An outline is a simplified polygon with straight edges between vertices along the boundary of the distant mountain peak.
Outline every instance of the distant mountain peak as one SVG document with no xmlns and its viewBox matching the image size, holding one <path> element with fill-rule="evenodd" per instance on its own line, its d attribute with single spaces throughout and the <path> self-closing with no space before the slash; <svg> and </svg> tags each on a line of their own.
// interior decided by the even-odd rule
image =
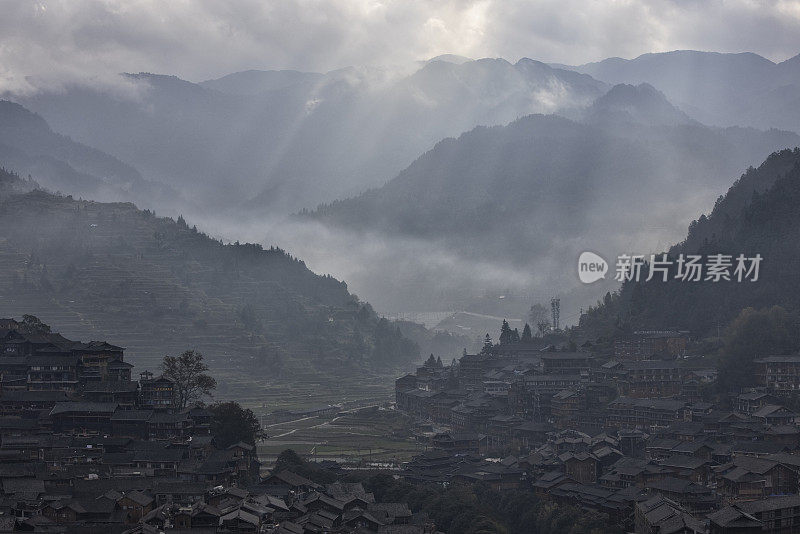
<svg viewBox="0 0 800 534">
<path fill-rule="evenodd" d="M 642 83 L 637 85 L 627 84 L 616 84 L 604 95 L 598 98 L 596 102 L 599 104 L 610 105 L 629 104 L 633 102 L 640 104 L 650 104 L 656 102 L 663 103 L 669 103 L 664 95 L 649 83 Z"/>
<path fill-rule="evenodd" d="M 637 85 L 625 84 L 618 84 L 613 87 L 605 94 L 598 98 L 588 110 L 587 117 L 590 121 L 603 121 L 611 119 L 654 125 L 669 125 L 686 124 L 694 122 L 686 114 L 669 102 L 664 94 L 648 83 L 642 83 Z"/>
<path fill-rule="evenodd" d="M 429 63 L 438 61 L 442 62 L 458 64 L 462 64 L 467 62 L 474 61 L 473 59 L 468 57 L 452 54 L 442 54 L 429 59 L 424 63 Z"/>
<path fill-rule="evenodd" d="M 525 57 L 518 60 L 514 65 L 517 69 L 537 70 L 543 72 L 553 71 L 553 70 L 558 67 L 554 67 L 543 62 L 529 58 Z"/>
</svg>

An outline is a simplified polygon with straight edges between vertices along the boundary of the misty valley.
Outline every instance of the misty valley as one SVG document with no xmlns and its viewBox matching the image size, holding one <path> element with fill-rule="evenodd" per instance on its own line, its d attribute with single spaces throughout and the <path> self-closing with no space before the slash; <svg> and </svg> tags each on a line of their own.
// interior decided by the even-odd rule
<svg viewBox="0 0 800 534">
<path fill-rule="evenodd" d="M 556 13 L 534 32 L 468 1 L 470 7 L 359 5 L 299 6 L 303 2 L 155 7 L 125 3 L 12 2 L 0 30 L 0 532 L 100 533 L 431 534 L 530 533 L 743 534 L 800 532 L 800 55 L 760 43 L 761 32 L 791 40 L 800 12 L 780 4 L 781 21 L 758 15 L 746 53 L 715 40 L 740 25 L 740 8 L 714 6 L 707 42 L 668 32 L 673 17 L 711 7 L 675 5 L 673 14 L 631 15 L 627 25 L 648 24 L 647 36 L 627 34 L 622 48 L 596 35 L 616 32 L 611 21 L 582 35 L 580 52 L 555 34 L 570 25 Z M 400 26 L 424 13 L 422 44 L 446 26 L 454 38 L 399 53 L 388 26 Z M 483 46 L 481 39 L 506 32 L 536 35 L 538 48 Z M 335 24 L 360 18 L 394 21 L 382 29 Z M 308 34 L 338 42 L 325 51 L 299 37 Z M 186 30 L 217 45 L 189 45 Z M 563 12 L 582 20 L 583 10 L 570 5 Z M 513 12 L 545 10 L 536 1 Z M 611 54 L 636 49 L 629 60 Z"/>
</svg>

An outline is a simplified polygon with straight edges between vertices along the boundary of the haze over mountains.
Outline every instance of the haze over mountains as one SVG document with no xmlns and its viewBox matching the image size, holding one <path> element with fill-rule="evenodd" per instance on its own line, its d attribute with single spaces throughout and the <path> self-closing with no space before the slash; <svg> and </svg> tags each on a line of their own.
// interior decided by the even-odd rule
<svg viewBox="0 0 800 534">
<path fill-rule="evenodd" d="M 598 62 L 571 67 L 559 66 L 587 74 L 611 84 L 627 83 L 632 84 L 649 83 L 661 90 L 670 100 L 696 119 L 708 124 L 723 126 L 735 125 L 762 128 L 779 128 L 800 132 L 800 54 L 777 64 L 754 53 L 727 54 L 684 50 L 675 52 L 645 54 L 634 59 L 611 58 Z"/>
<path fill-rule="evenodd" d="M 148 74 L 126 75 L 123 80 L 134 87 L 135 96 L 123 97 L 86 86 L 55 92 L 44 91 L 17 100 L 40 114 L 58 131 L 115 155 L 153 179 L 174 187 L 196 204 L 221 208 L 236 206 L 255 196 L 249 205 L 266 213 L 287 213 L 355 193 L 387 181 L 443 137 L 456 135 L 479 124 L 502 124 L 533 112 L 551 112 L 584 106 L 603 93 L 606 85 L 585 75 L 554 68 L 528 59 L 512 64 L 500 59 L 486 59 L 457 64 L 439 60 L 429 62 L 408 77 L 389 70 L 348 68 L 324 74 L 279 71 L 234 73 L 221 79 L 195 84 L 174 77 Z"/>
<path fill-rule="evenodd" d="M 88 84 L 25 95 L 5 95 L 41 115 L 53 130 L 119 159 L 127 170 L 176 191 L 176 195 L 128 196 L 127 182 L 93 173 L 87 163 L 59 157 L 78 172 L 102 178 L 106 199 L 129 198 L 168 213 L 184 213 L 214 235 L 281 245 L 305 260 L 314 271 L 333 273 L 383 312 L 467 310 L 496 315 L 521 314 L 531 301 L 561 294 L 573 310 L 594 300 L 614 283 L 579 288 L 572 268 L 579 252 L 589 248 L 611 256 L 624 252 L 650 252 L 678 239 L 686 225 L 750 165 L 757 165 L 772 151 L 799 145 L 800 64 L 796 58 L 777 64 L 756 55 L 674 52 L 567 67 L 523 59 L 513 64 L 501 59 L 436 58 L 408 71 L 376 68 L 348 68 L 322 74 L 293 71 L 246 71 L 199 83 L 153 74 L 124 75 L 118 91 L 99 90 Z M 64 172 L 47 185 L 69 193 L 84 194 L 86 178 Z M 38 167 L 22 161 L 7 165 L 25 174 Z M 498 301 L 497 296 L 526 295 Z M 300 217 L 283 218 L 304 209 Z"/>
<path fill-rule="evenodd" d="M 643 253 L 674 235 L 698 214 L 697 199 L 713 200 L 741 170 L 779 147 L 797 145 L 800 140 L 794 133 L 737 128 L 715 129 L 703 126 L 670 105 L 658 91 L 647 85 L 636 87 L 619 85 L 595 102 L 580 123 L 556 116 L 530 115 L 504 127 L 480 128 L 440 143 L 385 186 L 355 198 L 327 205 L 310 214 L 310 218 L 369 234 L 373 240 L 376 233 L 429 240 L 467 264 L 497 258 L 518 271 L 529 286 L 564 288 L 576 286 L 574 265 L 582 250 L 596 250 L 608 258 L 623 253 Z M 396 302 L 418 290 L 417 272 L 411 270 L 394 277 Z"/>
<path fill-rule="evenodd" d="M 161 185 L 145 180 L 137 170 L 106 153 L 74 141 L 68 137 L 55 133 L 42 117 L 15 103 L 0 100 L 0 163 L 24 176 L 29 175 L 35 176 L 38 183 L 52 190 L 99 200 L 133 200 L 151 204 L 157 199 L 167 203 L 176 193 Z"/>
</svg>

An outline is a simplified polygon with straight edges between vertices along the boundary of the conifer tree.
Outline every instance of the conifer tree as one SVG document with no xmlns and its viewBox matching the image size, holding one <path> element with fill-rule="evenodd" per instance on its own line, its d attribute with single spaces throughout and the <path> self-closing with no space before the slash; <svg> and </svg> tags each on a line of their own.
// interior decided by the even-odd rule
<svg viewBox="0 0 800 534">
<path fill-rule="evenodd" d="M 532 332 L 529 324 L 525 323 L 521 337 L 521 341 L 524 342 L 528 342 L 532 341 Z"/>
<path fill-rule="evenodd" d="M 500 336 L 499 337 L 499 342 L 501 345 L 506 344 L 512 342 L 513 338 L 513 333 L 508 322 L 504 319 L 502 323 Z"/>
</svg>

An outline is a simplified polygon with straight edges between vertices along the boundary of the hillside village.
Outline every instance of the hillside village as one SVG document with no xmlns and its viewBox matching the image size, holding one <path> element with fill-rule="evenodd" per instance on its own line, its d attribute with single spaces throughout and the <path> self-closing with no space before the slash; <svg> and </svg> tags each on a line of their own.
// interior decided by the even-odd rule
<svg viewBox="0 0 800 534">
<path fill-rule="evenodd" d="M 528 495 L 559 507 L 577 507 L 603 517 L 609 531 L 652 533 L 796 532 L 800 507 L 800 432 L 792 398 L 800 384 L 800 356 L 765 355 L 756 359 L 758 385 L 731 396 L 725 408 L 708 395 L 717 378 L 717 370 L 696 353 L 697 344 L 686 331 L 638 331 L 603 347 L 589 343 L 557 346 L 532 336 L 503 336 L 503 344 L 487 339 L 480 353 L 465 354 L 448 364 L 431 355 L 415 372 L 396 379 L 394 409 L 412 416 L 415 437 L 426 450 L 389 472 L 397 481 L 421 488 L 484 487 L 501 495 Z M 259 461 L 256 442 L 221 443 L 212 432 L 212 411 L 200 404 L 179 408 L 175 381 L 149 371 L 134 373 L 122 348 L 107 342 L 75 342 L 51 331 L 33 316 L 21 320 L 5 319 L 0 322 L 0 531 L 153 533 L 160 532 L 355 533 L 434 533 L 438 528 L 433 518 L 403 501 L 379 502 L 353 467 L 328 460 L 314 468 L 297 464 L 296 472 L 279 463 L 267 471 Z"/>
<path fill-rule="evenodd" d="M 725 405 L 711 400 L 718 371 L 695 353 L 688 331 L 640 331 L 616 340 L 605 355 L 589 342 L 580 347 L 545 345 L 539 337 L 494 344 L 488 337 L 481 353 L 463 355 L 448 366 L 432 356 L 414 372 L 396 380 L 396 408 L 416 417 L 418 438 L 428 443 L 431 449 L 405 466 L 403 476 L 419 483 L 483 483 L 505 492 L 527 487 L 542 499 L 604 513 L 621 530 L 640 534 L 800 532 L 800 430 L 795 398 L 800 382 L 800 355 L 762 355 L 755 359 L 755 386 L 730 395 Z"/>
<path fill-rule="evenodd" d="M 175 380 L 146 371 L 133 380 L 132 365 L 124 360 L 124 348 L 103 341 L 85 343 L 69 340 L 29 316 L 23 321 L 0 319 L 0 532 L 124 533 L 189 532 L 225 533 L 234 532 L 289 534 L 332 532 L 432 533 L 433 527 L 424 515 L 413 515 L 406 504 L 379 502 L 358 483 L 318 484 L 287 469 L 262 474 L 254 443 L 238 442 L 222 447 L 212 431 L 212 412 L 201 405 L 178 406 Z"/>
</svg>

